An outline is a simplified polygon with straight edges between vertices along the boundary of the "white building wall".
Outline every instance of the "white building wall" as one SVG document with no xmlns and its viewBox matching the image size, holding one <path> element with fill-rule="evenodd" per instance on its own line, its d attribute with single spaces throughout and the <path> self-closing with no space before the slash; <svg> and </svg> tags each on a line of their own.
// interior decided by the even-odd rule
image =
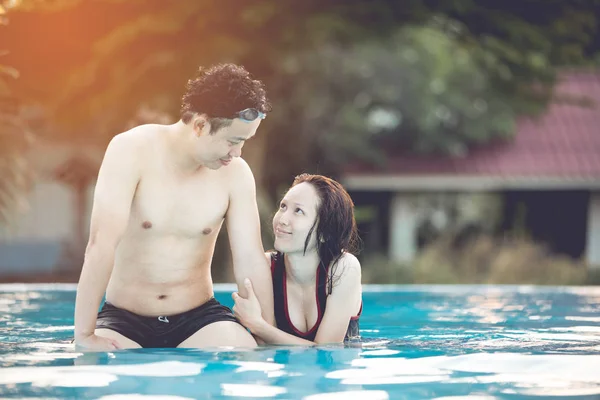
<svg viewBox="0 0 600 400">
<path fill-rule="evenodd" d="M 587 241 L 586 258 L 592 268 L 600 268 L 600 192 L 592 192 L 590 200 L 588 215 Z"/>
<path fill-rule="evenodd" d="M 25 212 L 16 216 L 14 223 L 9 226 L 0 227 L 0 242 L 7 243 L 14 241 L 59 241 L 68 240 L 75 235 L 75 223 L 76 219 L 75 212 L 75 193 L 63 183 L 49 181 L 51 182 L 39 182 L 35 184 L 27 200 L 28 204 Z M 88 190 L 88 204 L 85 218 L 88 230 L 91 212 L 93 188 L 91 184 Z"/>
<path fill-rule="evenodd" d="M 395 193 L 392 199 L 390 210 L 390 259 L 396 262 L 403 263 L 412 261 L 415 256 L 417 248 L 416 234 L 417 220 L 417 214 L 412 206 L 411 195 L 403 193 Z"/>
</svg>

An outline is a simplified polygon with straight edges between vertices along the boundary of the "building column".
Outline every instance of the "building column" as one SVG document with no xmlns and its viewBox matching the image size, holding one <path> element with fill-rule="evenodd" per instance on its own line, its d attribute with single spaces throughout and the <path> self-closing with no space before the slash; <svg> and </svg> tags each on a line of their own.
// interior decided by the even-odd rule
<svg viewBox="0 0 600 400">
<path fill-rule="evenodd" d="M 588 215 L 587 234 L 587 243 L 586 260 L 589 264 L 591 268 L 595 268 L 600 269 L 600 192 L 591 192 Z"/>
<path fill-rule="evenodd" d="M 392 198 L 390 208 L 390 241 L 389 256 L 392 261 L 402 263 L 413 261 L 417 248 L 416 232 L 417 222 L 416 210 L 411 206 L 411 195 L 404 193 L 395 193 Z"/>
</svg>

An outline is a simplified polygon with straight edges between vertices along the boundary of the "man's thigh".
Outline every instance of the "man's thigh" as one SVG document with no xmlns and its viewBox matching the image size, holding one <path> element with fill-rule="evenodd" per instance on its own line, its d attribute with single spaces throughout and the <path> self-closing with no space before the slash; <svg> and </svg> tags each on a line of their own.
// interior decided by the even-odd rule
<svg viewBox="0 0 600 400">
<path fill-rule="evenodd" d="M 235 322 L 229 321 L 218 321 L 205 326 L 177 346 L 180 348 L 204 348 L 228 346 L 250 348 L 255 348 L 257 344 L 252 335 L 241 325 Z"/>
<path fill-rule="evenodd" d="M 126 337 L 121 334 L 109 329 L 102 328 L 95 330 L 95 335 L 116 340 L 123 349 L 142 348 L 139 344 L 132 340 Z"/>
</svg>

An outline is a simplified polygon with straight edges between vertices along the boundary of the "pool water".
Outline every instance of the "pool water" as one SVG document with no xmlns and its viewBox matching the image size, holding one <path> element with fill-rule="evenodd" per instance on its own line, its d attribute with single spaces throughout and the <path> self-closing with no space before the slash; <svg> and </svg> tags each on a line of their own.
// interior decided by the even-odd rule
<svg viewBox="0 0 600 400">
<path fill-rule="evenodd" d="M 136 399 L 214 399 L 218 398 L 337 399 L 600 399 L 600 287 L 462 286 L 365 286 L 363 315 L 360 320 L 362 340 L 346 344 L 312 348 L 285 346 L 243 351 L 226 348 L 209 350 L 167 349 L 124 350 L 106 353 L 80 353 L 71 344 L 75 293 L 73 285 L 0 285 L 0 398 Z M 217 286 L 216 298 L 230 307 L 232 286 Z"/>
</svg>

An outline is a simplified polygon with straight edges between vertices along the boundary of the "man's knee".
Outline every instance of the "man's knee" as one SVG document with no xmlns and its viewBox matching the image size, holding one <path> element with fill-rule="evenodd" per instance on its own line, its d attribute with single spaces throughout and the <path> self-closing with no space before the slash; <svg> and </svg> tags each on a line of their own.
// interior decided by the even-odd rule
<svg viewBox="0 0 600 400">
<path fill-rule="evenodd" d="M 141 345 L 134 341 L 117 332 L 110 329 L 101 328 L 95 330 L 95 335 L 98 336 L 116 340 L 122 349 L 141 348 Z"/>
<path fill-rule="evenodd" d="M 176 347 L 199 348 L 230 346 L 248 348 L 252 348 L 258 346 L 252 335 L 241 325 L 235 322 L 227 321 L 219 321 L 208 325 L 202 328 Z"/>
</svg>

